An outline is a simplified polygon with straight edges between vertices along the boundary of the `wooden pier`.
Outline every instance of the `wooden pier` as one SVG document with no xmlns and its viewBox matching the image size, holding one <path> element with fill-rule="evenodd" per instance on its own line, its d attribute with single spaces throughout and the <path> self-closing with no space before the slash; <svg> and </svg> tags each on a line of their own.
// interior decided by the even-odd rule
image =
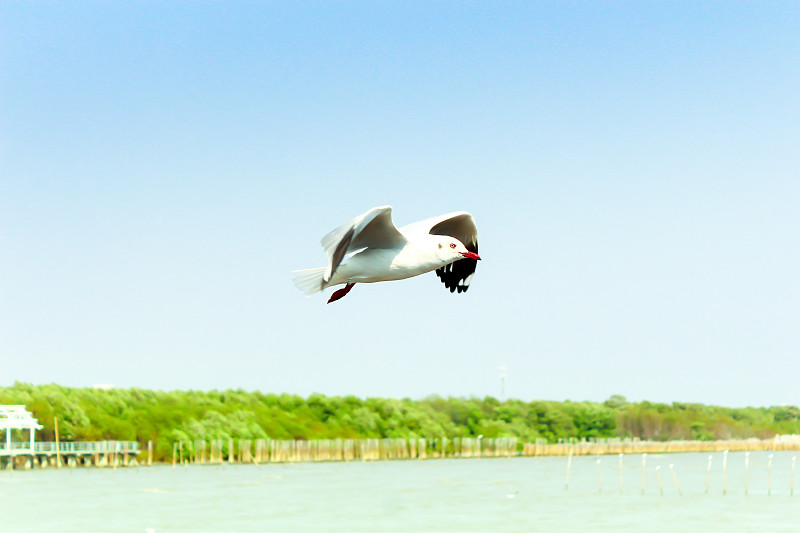
<svg viewBox="0 0 800 533">
<path fill-rule="evenodd" d="M 111 467 L 137 465 L 137 456 L 140 452 L 139 443 L 135 441 L 94 441 L 88 442 L 36 442 L 32 445 L 27 442 L 12 442 L 0 443 L 0 468 L 9 469 L 30 469 L 35 467 L 46 468 L 76 467 L 80 466 Z"/>
</svg>

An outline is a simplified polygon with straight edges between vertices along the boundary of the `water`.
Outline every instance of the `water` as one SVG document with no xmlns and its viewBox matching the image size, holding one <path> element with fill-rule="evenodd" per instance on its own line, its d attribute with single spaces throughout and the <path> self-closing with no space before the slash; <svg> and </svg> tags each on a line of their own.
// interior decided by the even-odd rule
<svg viewBox="0 0 800 533">
<path fill-rule="evenodd" d="M 772 492 L 768 495 L 767 452 L 753 452 L 749 462 L 749 495 L 744 494 L 744 453 L 730 453 L 727 462 L 727 496 L 722 494 L 722 453 L 714 453 L 709 494 L 704 493 L 708 454 L 647 455 L 645 496 L 641 495 L 641 455 L 625 455 L 623 467 L 623 490 L 620 494 L 618 456 L 592 457 L 573 457 L 569 488 L 565 491 L 566 457 L 324 463 L 131 468 L 109 469 L 73 469 L 0 472 L 0 532 L 129 532 L 136 533 L 309 531 L 340 532 L 478 531 L 482 532 L 617 531 L 633 528 L 646 531 L 761 532 L 796 532 L 800 526 L 800 490 L 790 497 L 791 458 L 796 452 L 776 452 L 773 459 Z M 673 463 L 683 494 L 678 494 L 668 466 Z M 665 494 L 660 493 L 654 467 L 659 465 Z M 598 482 L 598 469 L 602 477 L 602 492 Z"/>
</svg>

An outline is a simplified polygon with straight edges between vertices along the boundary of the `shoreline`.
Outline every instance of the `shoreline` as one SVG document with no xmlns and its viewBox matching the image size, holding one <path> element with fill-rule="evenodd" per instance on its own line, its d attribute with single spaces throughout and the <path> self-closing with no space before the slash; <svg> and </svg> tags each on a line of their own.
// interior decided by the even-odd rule
<svg viewBox="0 0 800 533">
<path fill-rule="evenodd" d="M 149 441 L 145 447 L 117 445 L 116 441 L 99 441 L 93 453 L 69 454 L 66 449 L 75 449 L 74 443 L 62 443 L 66 450 L 58 455 L 43 442 L 46 452 L 22 450 L 0 457 L 0 467 L 5 470 L 43 468 L 109 468 L 158 465 L 221 464 L 248 464 L 409 460 L 421 460 L 447 458 L 471 458 L 622 455 L 675 453 L 763 451 L 800 451 L 800 435 L 778 435 L 771 439 L 735 439 L 708 441 L 685 440 L 663 441 L 649 441 L 615 438 L 548 443 L 541 439 L 535 442 L 520 443 L 517 438 L 489 438 L 477 437 L 422 439 L 324 439 L 308 440 L 230 439 L 174 441 L 172 460 L 153 461 L 154 441 Z"/>
</svg>

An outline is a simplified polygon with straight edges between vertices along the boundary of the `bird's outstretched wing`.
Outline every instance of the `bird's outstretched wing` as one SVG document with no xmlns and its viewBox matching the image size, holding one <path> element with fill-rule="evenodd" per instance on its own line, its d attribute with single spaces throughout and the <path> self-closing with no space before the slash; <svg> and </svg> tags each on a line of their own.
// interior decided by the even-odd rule
<svg viewBox="0 0 800 533">
<path fill-rule="evenodd" d="M 477 230 L 473 218 L 468 212 L 460 211 L 428 219 L 405 226 L 400 231 L 405 234 L 411 234 L 421 232 L 437 235 L 447 235 L 455 238 L 462 242 L 469 251 L 478 254 Z M 452 292 L 466 292 L 477 268 L 477 260 L 464 258 L 436 270 L 436 274 L 448 289 Z"/>
<path fill-rule="evenodd" d="M 349 253 L 365 248 L 398 248 L 403 246 L 407 240 L 394 225 L 391 216 L 392 210 L 391 206 L 379 206 L 371 209 L 363 214 L 356 217 L 328 234 L 320 240 L 329 260 L 323 278 L 325 282 L 329 281 L 344 258 Z"/>
</svg>

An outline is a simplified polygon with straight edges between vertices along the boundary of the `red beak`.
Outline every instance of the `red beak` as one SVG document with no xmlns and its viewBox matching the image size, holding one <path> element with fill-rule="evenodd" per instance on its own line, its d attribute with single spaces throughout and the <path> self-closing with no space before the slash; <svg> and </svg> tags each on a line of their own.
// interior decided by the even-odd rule
<svg viewBox="0 0 800 533">
<path fill-rule="evenodd" d="M 476 253 L 472 252 L 465 252 L 467 253 L 460 252 L 463 257 L 476 260 L 481 260 L 480 256 Z"/>
</svg>

